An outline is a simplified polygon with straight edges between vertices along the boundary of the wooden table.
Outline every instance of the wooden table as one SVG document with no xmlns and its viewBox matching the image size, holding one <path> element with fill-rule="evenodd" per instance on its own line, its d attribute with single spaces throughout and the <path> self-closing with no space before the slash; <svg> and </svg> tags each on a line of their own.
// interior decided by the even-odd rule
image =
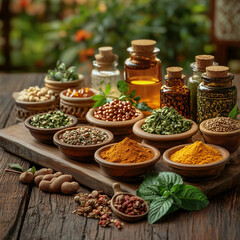
<svg viewBox="0 0 240 240">
<path fill-rule="evenodd" d="M 146 220 L 135 223 L 126 223 L 124 227 L 121 231 L 114 227 L 103 228 L 98 226 L 97 220 L 84 218 L 71 213 L 77 206 L 72 196 L 63 196 L 59 194 L 50 194 L 41 192 L 36 186 L 33 187 L 19 183 L 17 174 L 9 173 L 4 171 L 8 166 L 9 163 L 19 163 L 26 169 L 31 166 L 29 162 L 0 148 L 0 239 L 86 239 L 90 240 L 95 239 L 121 239 L 128 240 L 168 239 L 172 240 L 176 239 L 191 240 L 201 239 L 205 240 L 226 239 L 239 239 L 240 233 L 240 187 L 233 189 L 218 196 L 210 200 L 209 206 L 200 211 L 189 212 L 180 210 L 167 217 L 161 222 L 156 224 L 150 225 Z M 0 74 L 0 128 L 4 128 L 16 124 L 14 109 L 14 102 L 11 96 L 13 91 L 19 91 L 30 86 L 43 85 L 43 74 Z M 238 76 L 234 83 L 239 86 L 240 77 Z M 86 192 L 91 191 L 81 186 L 81 191 Z"/>
</svg>

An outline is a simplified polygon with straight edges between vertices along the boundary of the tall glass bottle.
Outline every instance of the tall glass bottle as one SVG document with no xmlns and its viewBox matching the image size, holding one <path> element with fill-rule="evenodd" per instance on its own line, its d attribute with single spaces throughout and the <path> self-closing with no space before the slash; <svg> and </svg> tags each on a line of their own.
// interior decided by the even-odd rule
<svg viewBox="0 0 240 240">
<path fill-rule="evenodd" d="M 203 73 L 202 76 L 203 81 L 199 84 L 197 92 L 197 100 L 198 120 L 198 124 L 207 119 L 212 118 L 219 116 L 227 116 L 231 110 L 235 105 L 237 101 L 237 91 L 236 86 L 232 86 L 232 81 L 235 77 L 230 73 L 228 72 L 229 68 L 225 66 L 210 66 L 206 68 L 206 73 Z"/>
<path fill-rule="evenodd" d="M 216 65 L 218 64 L 215 62 L 214 61 L 214 56 L 210 55 L 197 55 L 199 56 L 195 56 L 195 58 L 196 62 L 191 63 L 190 65 L 193 71 L 193 75 L 188 79 L 188 81 L 187 85 L 190 91 L 190 117 L 193 121 L 197 122 L 197 91 L 198 85 L 202 82 L 201 75 L 205 70 L 207 66 Z"/>
<path fill-rule="evenodd" d="M 188 119 L 190 115 L 190 113 L 189 90 L 187 86 L 183 84 L 186 77 L 185 75 L 182 75 L 182 72 L 183 68 L 179 67 L 170 67 L 166 69 L 168 74 L 164 76 L 167 85 L 163 85 L 161 89 L 161 107 L 167 106 L 168 107 L 172 107 L 177 111 L 183 116 Z"/>
<path fill-rule="evenodd" d="M 95 61 L 93 61 L 93 65 L 94 67 L 91 74 L 91 82 L 92 88 L 96 89 L 97 90 L 104 90 L 107 84 L 110 83 L 111 85 L 111 91 L 109 94 L 113 96 L 119 96 L 119 92 L 117 89 L 117 82 L 122 79 L 120 73 L 121 72 L 117 69 L 118 63 L 118 56 L 115 54 L 113 54 L 113 48 L 111 47 L 101 47 L 98 49 L 100 53 L 95 55 Z"/>
<path fill-rule="evenodd" d="M 130 90 L 135 89 L 136 91 L 136 96 L 141 96 L 141 100 L 147 103 L 151 108 L 155 109 L 160 107 L 160 89 L 162 84 L 161 69 L 161 61 L 156 57 L 160 50 L 155 47 L 156 41 L 152 40 L 138 39 L 140 40 L 135 40 L 131 42 L 132 47 L 130 47 L 127 49 L 130 54 L 130 58 L 125 61 L 125 79 L 130 86 Z"/>
</svg>

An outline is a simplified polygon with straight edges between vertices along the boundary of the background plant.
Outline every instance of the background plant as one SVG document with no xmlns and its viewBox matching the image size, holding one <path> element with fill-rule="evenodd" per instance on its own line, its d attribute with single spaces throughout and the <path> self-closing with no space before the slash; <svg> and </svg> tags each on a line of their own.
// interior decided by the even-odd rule
<svg viewBox="0 0 240 240">
<path fill-rule="evenodd" d="M 12 49 L 12 64 L 16 69 L 36 71 L 45 71 L 56 63 L 57 59 L 60 59 L 68 65 L 75 65 L 79 67 L 87 61 L 92 59 L 98 47 L 105 45 L 110 45 L 114 47 L 114 52 L 119 55 L 120 66 L 123 67 L 124 60 L 129 56 L 126 50 L 130 45 L 131 40 L 141 38 L 148 38 L 157 40 L 157 45 L 161 50 L 159 56 L 165 66 L 178 65 L 185 67 L 194 60 L 195 54 L 207 53 L 211 53 L 213 49 L 209 39 L 210 23 L 208 15 L 209 0 L 180 0 L 176 1 L 172 0 L 107 0 L 103 1 L 93 0 L 86 1 L 82 0 L 69 1 L 65 0 L 52 0 L 54 1 L 40 0 L 25 1 L 17 0 L 11 0 L 12 4 L 11 11 L 15 11 L 12 21 L 11 43 Z M 0 56 L 0 65 L 4 60 L 3 56 Z"/>
</svg>

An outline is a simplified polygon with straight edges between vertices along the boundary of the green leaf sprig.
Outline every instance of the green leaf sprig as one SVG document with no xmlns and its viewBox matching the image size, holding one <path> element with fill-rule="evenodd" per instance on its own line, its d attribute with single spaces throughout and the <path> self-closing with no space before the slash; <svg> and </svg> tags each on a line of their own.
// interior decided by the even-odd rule
<svg viewBox="0 0 240 240">
<path fill-rule="evenodd" d="M 23 167 L 19 164 L 11 163 L 9 165 L 10 168 L 19 172 L 24 172 L 24 171 Z M 27 172 L 31 172 L 33 175 L 36 171 L 36 167 L 34 166 L 25 171 Z"/>
<path fill-rule="evenodd" d="M 230 112 L 228 116 L 229 117 L 233 119 L 237 119 L 237 115 L 239 115 L 240 114 L 240 110 L 238 110 L 237 103 L 232 110 Z"/>
<path fill-rule="evenodd" d="M 157 175 L 150 174 L 146 174 L 145 180 L 142 183 L 137 191 L 137 195 L 141 197 L 150 204 L 149 208 L 148 219 L 149 223 L 152 224 L 163 218 L 164 216 L 169 214 L 181 208 L 187 210 L 199 210 L 207 206 L 209 202 L 203 192 L 194 186 L 190 185 L 183 184 L 182 178 L 177 174 L 170 172 L 162 172 Z"/>
<path fill-rule="evenodd" d="M 130 101 L 133 106 L 138 109 L 142 111 L 147 111 L 152 112 L 153 109 L 148 106 L 145 102 L 140 102 L 141 96 L 136 96 L 136 91 L 133 89 L 129 94 L 129 86 L 125 81 L 121 80 L 117 82 L 117 88 L 120 93 L 120 95 L 119 97 L 115 97 L 110 95 L 109 94 L 111 90 L 111 85 L 109 82 L 106 86 L 104 91 L 100 90 L 101 94 L 97 95 L 93 95 L 92 99 L 97 102 L 93 105 L 93 108 L 101 106 L 108 102 L 112 101 L 112 99 L 118 99 L 121 101 Z"/>
</svg>

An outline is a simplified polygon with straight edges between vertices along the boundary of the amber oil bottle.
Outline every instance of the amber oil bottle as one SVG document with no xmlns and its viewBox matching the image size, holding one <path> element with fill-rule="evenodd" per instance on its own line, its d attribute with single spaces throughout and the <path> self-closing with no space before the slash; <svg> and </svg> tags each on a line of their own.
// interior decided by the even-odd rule
<svg viewBox="0 0 240 240">
<path fill-rule="evenodd" d="M 130 57 L 125 61 L 125 79 L 127 83 L 128 83 L 130 87 L 130 91 L 134 89 L 136 90 L 136 96 L 141 96 L 141 100 L 147 103 L 151 108 L 155 109 L 160 108 L 160 91 L 162 83 L 161 72 L 161 61 L 156 57 L 160 50 L 156 46 L 156 41 L 152 40 L 140 39 L 139 40 L 135 40 L 131 42 L 131 46 L 126 50 L 130 53 Z"/>
</svg>

